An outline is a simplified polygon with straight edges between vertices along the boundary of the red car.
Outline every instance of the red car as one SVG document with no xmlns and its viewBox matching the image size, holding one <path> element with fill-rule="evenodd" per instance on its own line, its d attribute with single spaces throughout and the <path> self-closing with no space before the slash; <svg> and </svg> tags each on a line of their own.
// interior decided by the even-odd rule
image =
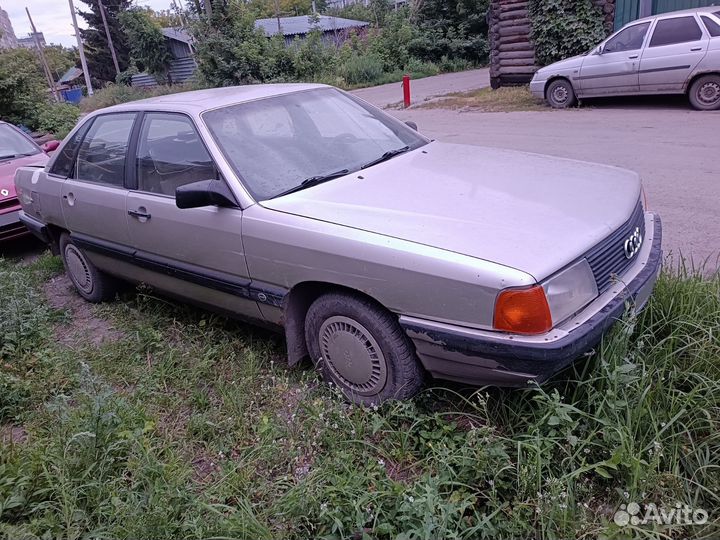
<svg viewBox="0 0 720 540">
<path fill-rule="evenodd" d="M 0 122 L 0 242 L 16 238 L 29 233 L 25 226 L 19 221 L 18 215 L 21 207 L 15 191 L 14 178 L 16 169 L 23 166 L 44 166 L 49 158 L 47 153 L 57 149 L 59 141 L 49 141 L 40 146 L 33 141 L 33 139 L 12 125 L 4 122 Z"/>
</svg>

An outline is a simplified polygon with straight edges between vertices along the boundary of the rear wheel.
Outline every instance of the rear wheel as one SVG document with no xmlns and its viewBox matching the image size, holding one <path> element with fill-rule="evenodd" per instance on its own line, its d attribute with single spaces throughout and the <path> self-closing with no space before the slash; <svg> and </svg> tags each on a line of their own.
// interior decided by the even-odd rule
<svg viewBox="0 0 720 540">
<path fill-rule="evenodd" d="M 711 75 L 700 76 L 691 86 L 688 95 L 691 105 L 698 110 L 720 110 L 720 75 Z"/>
<path fill-rule="evenodd" d="M 91 302 L 97 303 L 113 299 L 118 289 L 118 281 L 114 278 L 97 269 L 80 248 L 74 244 L 67 233 L 62 233 L 60 240 L 60 251 L 66 272 L 79 294 L 85 299 Z"/>
<path fill-rule="evenodd" d="M 556 108 L 566 108 L 571 107 L 576 104 L 577 101 L 575 93 L 571 83 L 566 79 L 556 79 L 550 83 L 546 90 L 546 100 L 551 107 Z"/>
<path fill-rule="evenodd" d="M 413 346 L 392 315 L 371 301 L 346 293 L 330 293 L 320 297 L 311 305 L 306 316 L 305 332 L 307 345 L 313 361 L 325 380 L 337 386 L 350 401 L 360 404 L 376 404 L 389 399 L 406 399 L 416 395 L 423 383 L 423 371 L 416 357 Z"/>
</svg>

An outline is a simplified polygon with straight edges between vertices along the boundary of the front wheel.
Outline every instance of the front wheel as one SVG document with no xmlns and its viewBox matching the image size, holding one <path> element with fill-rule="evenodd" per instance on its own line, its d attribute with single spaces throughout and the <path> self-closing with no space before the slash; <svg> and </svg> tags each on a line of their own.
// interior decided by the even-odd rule
<svg viewBox="0 0 720 540">
<path fill-rule="evenodd" d="M 330 293 L 319 297 L 310 307 L 306 316 L 305 331 L 306 341 L 313 361 L 325 380 L 337 386 L 351 402 L 372 406 L 389 399 L 407 399 L 415 395 L 423 385 L 423 372 L 411 343 L 400 327 L 395 317 L 371 301 L 348 293 Z"/>
<path fill-rule="evenodd" d="M 575 93 L 572 84 L 566 79 L 556 79 L 550 83 L 546 91 L 546 100 L 551 107 L 558 109 L 572 107 L 577 101 Z"/>
<path fill-rule="evenodd" d="M 700 77 L 691 85 L 688 96 L 691 104 L 695 109 L 702 110 L 720 110 L 720 75 L 706 75 Z"/>
</svg>

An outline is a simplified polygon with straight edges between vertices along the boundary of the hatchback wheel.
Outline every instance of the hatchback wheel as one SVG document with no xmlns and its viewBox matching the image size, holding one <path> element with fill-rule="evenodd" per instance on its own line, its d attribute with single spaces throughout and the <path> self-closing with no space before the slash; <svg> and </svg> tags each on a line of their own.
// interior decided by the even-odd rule
<svg viewBox="0 0 720 540">
<path fill-rule="evenodd" d="M 112 299 L 116 295 L 118 283 L 116 279 L 98 270 L 81 249 L 73 243 L 69 235 L 65 232 L 60 239 L 60 247 L 62 259 L 66 272 L 79 294 L 88 301 L 96 303 Z"/>
<path fill-rule="evenodd" d="M 698 78 L 692 85 L 689 92 L 689 99 L 693 107 L 699 110 L 720 110 L 720 75 L 708 75 Z"/>
<path fill-rule="evenodd" d="M 412 344 L 400 327 L 395 317 L 372 302 L 346 293 L 332 293 L 321 296 L 312 304 L 307 313 L 305 327 L 306 342 L 313 361 L 325 380 L 339 387 L 348 400 L 360 404 L 373 405 L 389 399 L 407 399 L 416 394 L 423 384 L 423 371 L 416 357 Z"/>
<path fill-rule="evenodd" d="M 546 91 L 546 102 L 554 108 L 566 108 L 571 107 L 577 102 L 575 93 L 571 83 L 565 79 L 558 79 L 552 82 L 551 82 Z"/>
</svg>

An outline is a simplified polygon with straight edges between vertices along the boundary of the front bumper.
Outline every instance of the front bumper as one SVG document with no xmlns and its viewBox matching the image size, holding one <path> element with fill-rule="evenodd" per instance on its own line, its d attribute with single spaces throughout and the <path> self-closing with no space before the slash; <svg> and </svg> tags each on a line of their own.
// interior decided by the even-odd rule
<svg viewBox="0 0 720 540">
<path fill-rule="evenodd" d="M 28 231 L 20 221 L 19 215 L 21 210 L 14 210 L 0 214 L 0 241 L 4 241 L 9 240 L 26 235 Z"/>
<path fill-rule="evenodd" d="M 414 344 L 418 355 L 426 370 L 436 377 L 475 385 L 526 386 L 529 381 L 543 382 L 592 350 L 601 341 L 602 337 L 625 313 L 628 308 L 640 311 L 650 296 L 660 271 L 662 259 L 661 241 L 662 231 L 660 217 L 646 213 L 646 237 L 649 241 L 642 249 L 637 260 L 624 276 L 628 280 L 625 284 L 619 283 L 570 320 L 542 336 L 514 336 L 401 316 L 399 322 Z M 652 231 L 652 239 L 648 236 L 647 231 Z"/>
<path fill-rule="evenodd" d="M 539 80 L 534 78 L 531 82 L 529 88 L 532 95 L 537 98 L 543 100 L 545 99 L 545 90 L 546 80 Z"/>
</svg>

